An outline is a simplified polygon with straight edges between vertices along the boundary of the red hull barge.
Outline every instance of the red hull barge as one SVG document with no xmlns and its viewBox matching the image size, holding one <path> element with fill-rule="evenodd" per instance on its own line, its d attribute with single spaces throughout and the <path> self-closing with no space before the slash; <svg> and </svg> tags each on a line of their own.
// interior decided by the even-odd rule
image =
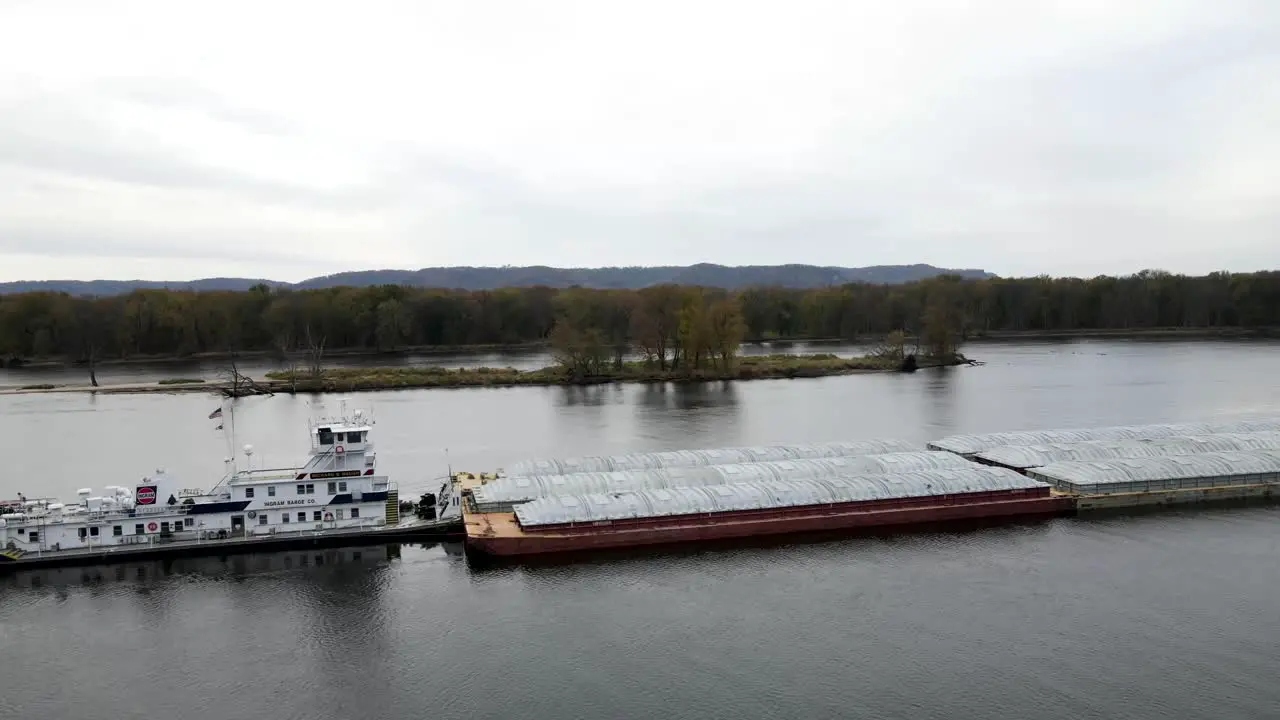
<svg viewBox="0 0 1280 720">
<path fill-rule="evenodd" d="M 687 544 L 732 539 L 879 528 L 909 529 L 914 526 L 931 526 L 941 523 L 971 520 L 1015 520 L 1072 515 L 1077 507 L 1073 498 L 1052 494 L 1048 487 L 1037 489 L 973 493 L 968 494 L 699 514 L 522 527 L 513 513 L 468 513 L 465 517 L 468 549 L 484 554 L 503 557 L 569 553 L 648 546 Z"/>
</svg>

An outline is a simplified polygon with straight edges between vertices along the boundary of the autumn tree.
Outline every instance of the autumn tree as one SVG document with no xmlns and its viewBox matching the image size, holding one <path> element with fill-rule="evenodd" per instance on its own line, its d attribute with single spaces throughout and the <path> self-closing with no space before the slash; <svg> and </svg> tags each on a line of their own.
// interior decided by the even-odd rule
<svg viewBox="0 0 1280 720">
<path fill-rule="evenodd" d="M 746 326 L 737 303 L 730 299 L 721 299 L 713 303 L 707 311 L 707 338 L 708 348 L 718 360 L 719 368 L 726 373 L 732 369 L 738 352 L 746 332 Z"/>
</svg>

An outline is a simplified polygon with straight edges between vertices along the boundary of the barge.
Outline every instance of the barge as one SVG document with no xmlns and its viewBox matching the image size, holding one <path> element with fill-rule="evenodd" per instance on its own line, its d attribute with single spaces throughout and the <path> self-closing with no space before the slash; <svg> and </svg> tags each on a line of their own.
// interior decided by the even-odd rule
<svg viewBox="0 0 1280 720">
<path fill-rule="evenodd" d="M 502 557 L 559 554 L 632 547 L 680 544 L 753 537 L 880 528 L 908 529 L 953 521 L 992 520 L 1008 521 L 1069 515 L 1075 510 L 1075 500 L 1052 492 L 1049 486 L 1009 470 L 972 465 L 968 468 L 889 474 L 743 482 L 705 487 L 686 487 L 544 497 L 517 506 L 513 512 L 477 512 L 467 499 L 463 510 L 468 550 L 484 555 Z"/>
<path fill-rule="evenodd" d="M 187 488 L 161 469 L 131 487 L 108 486 L 98 494 L 87 488 L 79 491 L 77 502 L 61 503 L 52 498 L 8 500 L 0 517 L 0 572 L 22 568 L 81 565 L 176 556 L 220 555 L 304 547 L 341 546 L 459 535 L 462 531 L 460 499 L 455 478 L 445 479 L 436 492 L 425 493 L 418 502 L 401 503 L 397 485 L 378 470 L 371 436 L 373 422 L 357 410 L 353 416 L 313 420 L 309 426 L 310 448 L 308 459 L 300 467 L 252 469 L 252 446 L 245 446 L 247 469 L 237 470 L 235 459 L 226 460 L 228 467 L 221 481 L 208 490 Z"/>
<path fill-rule="evenodd" d="M 1064 461 L 1028 469 L 1025 474 L 1030 478 L 1046 483 L 1072 498 L 1080 512 L 1161 506 L 1251 501 L 1271 501 L 1280 495 L 1280 451 L 1213 452 L 1178 456 L 1115 459 L 1100 461 Z"/>
</svg>

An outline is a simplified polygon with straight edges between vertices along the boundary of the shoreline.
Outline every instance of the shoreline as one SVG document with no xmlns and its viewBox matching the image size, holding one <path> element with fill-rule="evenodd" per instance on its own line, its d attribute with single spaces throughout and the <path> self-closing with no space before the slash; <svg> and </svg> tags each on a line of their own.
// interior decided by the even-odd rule
<svg viewBox="0 0 1280 720">
<path fill-rule="evenodd" d="M 1256 327 L 1184 328 L 1172 327 L 1170 328 L 1044 330 L 1008 331 L 989 331 L 969 334 L 962 342 L 1077 339 L 1114 339 L 1119 340 L 1164 339 L 1280 339 L 1280 327 Z"/>
<path fill-rule="evenodd" d="M 1167 327 L 1169 328 L 975 331 L 968 334 L 961 342 L 997 342 L 1074 339 L 1140 339 L 1149 338 L 1172 339 L 1259 339 L 1280 338 L 1280 327 L 1237 327 L 1191 328 Z M 543 340 L 528 343 L 443 346 L 408 346 L 391 350 L 356 348 L 325 350 L 324 357 L 328 360 L 356 358 L 390 358 L 410 356 L 472 355 L 483 353 L 507 353 L 545 351 L 551 347 L 550 341 Z M 99 367 L 175 364 L 227 360 L 229 353 L 210 352 L 184 355 L 152 355 L 102 359 L 97 363 Z M 867 345 L 879 342 L 879 337 L 868 336 L 854 339 L 832 337 L 780 337 L 744 341 L 742 346 L 789 345 L 805 343 Z M 0 369 L 16 370 L 83 367 L 85 363 L 57 359 L 9 358 L 0 357 Z M 234 353 L 238 360 L 295 359 L 303 357 L 304 353 L 294 352 L 283 358 L 277 350 L 253 350 Z M 914 343 L 915 335 L 906 335 L 905 339 Z M 14 360 L 19 362 L 11 367 L 6 364 Z"/>
<path fill-rule="evenodd" d="M 778 355 L 739 357 L 731 370 L 663 370 L 640 363 L 626 363 L 621 369 L 586 377 L 575 377 L 558 366 L 525 371 L 508 368 L 377 367 L 329 369 L 316 376 L 278 371 L 249 379 L 264 390 L 277 394 L 284 394 L 485 387 L 556 386 L 564 387 L 611 384 L 695 383 L 830 377 L 860 374 L 903 372 L 898 362 L 872 357 L 842 357 L 825 355 Z M 0 395 L 56 393 L 125 394 L 208 393 L 225 395 L 234 390 L 232 382 L 172 379 L 148 382 L 105 384 L 96 387 L 86 384 L 63 385 L 45 384 L 0 388 Z M 976 364 L 961 355 L 945 361 L 922 359 L 917 367 L 921 369 Z"/>
</svg>

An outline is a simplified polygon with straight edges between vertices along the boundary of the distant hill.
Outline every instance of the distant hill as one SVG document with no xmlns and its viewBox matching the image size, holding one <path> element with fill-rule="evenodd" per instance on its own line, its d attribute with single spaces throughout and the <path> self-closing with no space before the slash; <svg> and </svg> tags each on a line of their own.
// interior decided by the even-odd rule
<svg viewBox="0 0 1280 720">
<path fill-rule="evenodd" d="M 399 270 L 352 271 L 289 283 L 260 279 L 234 278 L 212 278 L 189 281 L 94 280 L 23 281 L 0 283 L 0 294 L 32 292 L 64 292 L 75 295 L 117 295 L 140 289 L 163 289 L 209 291 L 244 291 L 258 284 L 299 289 L 327 288 L 345 286 L 361 287 L 386 284 L 472 290 L 536 286 L 563 288 L 575 285 L 603 289 L 634 289 L 667 283 L 736 289 L 752 286 L 776 286 L 805 289 L 857 282 L 880 284 L 899 284 L 952 273 L 972 280 L 995 276 L 980 269 L 946 269 L 924 264 L 849 268 L 793 264 L 770 266 L 727 266 L 711 264 L 689 266 L 580 268 L 526 267 L 452 267 Z"/>
</svg>

